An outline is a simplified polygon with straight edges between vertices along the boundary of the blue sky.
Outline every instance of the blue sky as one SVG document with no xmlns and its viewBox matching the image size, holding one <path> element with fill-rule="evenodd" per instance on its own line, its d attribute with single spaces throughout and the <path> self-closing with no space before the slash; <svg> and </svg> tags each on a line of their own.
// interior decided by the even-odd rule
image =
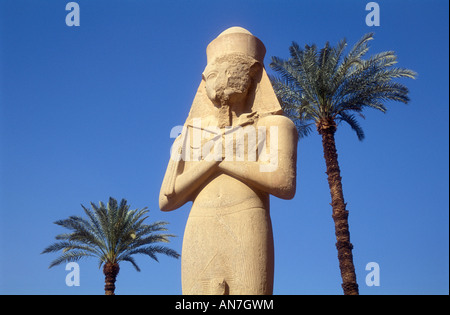
<svg viewBox="0 0 450 315">
<path fill-rule="evenodd" d="M 345 37 L 351 45 L 367 32 L 376 32 L 369 54 L 390 50 L 397 51 L 399 66 L 416 70 L 418 79 L 401 81 L 410 88 L 410 104 L 388 103 L 388 114 L 368 110 L 362 123 L 367 138 L 361 143 L 347 125 L 340 126 L 336 136 L 345 197 L 347 204 L 355 264 L 361 294 L 449 294 L 449 42 L 449 1 L 377 1 L 380 7 L 380 26 L 369 27 L 365 23 L 367 1 L 299 1 L 295 0 L 195 1 L 80 0 L 80 27 L 68 27 L 65 23 L 67 0 L 0 0 L 0 294 L 103 294 L 104 279 L 95 259 L 80 261 L 80 287 L 69 287 L 64 283 L 67 272 L 63 266 L 47 269 L 55 255 L 39 255 L 63 230 L 51 222 L 82 213 L 80 204 L 126 198 L 133 208 L 150 207 L 150 221 L 167 220 L 172 233 L 178 235 L 170 245 L 179 253 L 190 204 L 168 214 L 158 210 L 158 194 L 169 156 L 171 128 L 184 123 L 205 66 L 207 44 L 229 26 L 242 26 L 261 39 L 267 48 L 265 63 L 267 71 L 271 56 L 288 57 L 288 48 L 293 40 L 302 45 L 316 43 L 320 48 L 327 41 L 334 44 Z M 342 294 L 329 195 L 320 137 L 314 134 L 299 142 L 297 192 L 293 200 L 270 199 L 275 243 L 275 275 L 274 294 Z M 180 261 L 162 256 L 159 263 L 143 256 L 136 259 L 142 271 L 138 274 L 130 264 L 123 264 L 117 281 L 117 294 L 181 294 Z M 380 265 L 380 287 L 365 286 L 366 266 L 371 261 Z"/>
</svg>

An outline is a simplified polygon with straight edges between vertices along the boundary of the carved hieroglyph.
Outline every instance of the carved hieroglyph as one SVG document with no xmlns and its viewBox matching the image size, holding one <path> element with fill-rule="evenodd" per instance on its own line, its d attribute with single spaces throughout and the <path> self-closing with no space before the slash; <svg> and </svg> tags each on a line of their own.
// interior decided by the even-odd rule
<svg viewBox="0 0 450 315">
<path fill-rule="evenodd" d="M 159 203 L 162 211 L 170 211 L 180 207 L 189 201 L 193 202 L 184 234 L 182 253 L 182 294 L 272 294 L 274 273 L 274 247 L 269 205 L 269 194 L 285 199 L 293 198 L 296 187 L 296 168 L 297 134 L 293 121 L 284 116 L 263 65 L 265 48 L 262 42 L 245 29 L 233 26 L 222 33 L 207 46 L 207 65 L 182 133 L 173 143 L 171 156 L 161 188 Z"/>
</svg>

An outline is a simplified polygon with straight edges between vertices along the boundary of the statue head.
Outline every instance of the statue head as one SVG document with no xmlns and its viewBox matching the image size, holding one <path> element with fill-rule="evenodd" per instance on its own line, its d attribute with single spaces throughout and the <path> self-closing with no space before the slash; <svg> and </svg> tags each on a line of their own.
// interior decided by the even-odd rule
<svg viewBox="0 0 450 315">
<path fill-rule="evenodd" d="M 240 27 L 231 27 L 223 32 L 208 45 L 206 50 L 207 64 L 202 74 L 202 79 L 191 107 L 187 121 L 192 121 L 192 119 L 213 116 L 226 116 L 227 110 L 233 110 L 233 106 L 238 104 L 242 105 L 241 112 L 257 112 L 261 114 L 281 114 L 282 111 L 264 67 L 263 63 L 266 50 L 262 42 L 248 31 Z M 219 111 L 214 110 L 219 106 Z"/>
<path fill-rule="evenodd" d="M 262 71 L 262 67 L 258 61 L 250 57 L 240 53 L 233 53 L 218 57 L 208 64 L 203 73 L 203 80 L 205 81 L 206 93 L 209 99 L 217 106 L 221 106 L 226 105 L 233 106 L 233 104 L 242 103 L 246 101 L 250 89 L 254 78 Z"/>
<path fill-rule="evenodd" d="M 221 106 L 225 104 L 230 105 L 245 101 L 253 80 L 261 71 L 265 52 L 265 48 L 261 41 L 246 30 L 240 27 L 232 27 L 223 32 L 207 46 L 207 65 L 203 74 L 208 98 L 217 106 Z"/>
</svg>

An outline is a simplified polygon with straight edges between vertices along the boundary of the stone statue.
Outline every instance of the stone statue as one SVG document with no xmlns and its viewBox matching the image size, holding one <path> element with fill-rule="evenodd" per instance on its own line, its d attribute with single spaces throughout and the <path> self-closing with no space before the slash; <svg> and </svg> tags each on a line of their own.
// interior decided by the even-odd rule
<svg viewBox="0 0 450 315">
<path fill-rule="evenodd" d="M 262 42 L 245 29 L 233 26 L 222 33 L 207 46 L 207 66 L 182 132 L 174 142 L 169 163 L 162 185 L 159 200 L 161 211 L 175 210 L 189 201 L 193 202 L 185 230 L 182 251 L 182 294 L 272 294 L 274 273 L 274 248 L 269 206 L 269 194 L 285 199 L 293 198 L 296 187 L 296 168 L 297 134 L 293 121 L 284 116 L 263 65 L 265 48 Z"/>
</svg>

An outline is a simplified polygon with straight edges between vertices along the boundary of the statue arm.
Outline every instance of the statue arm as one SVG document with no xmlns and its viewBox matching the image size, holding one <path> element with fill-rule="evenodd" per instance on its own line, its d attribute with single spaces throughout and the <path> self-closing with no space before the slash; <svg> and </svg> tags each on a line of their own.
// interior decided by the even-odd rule
<svg viewBox="0 0 450 315">
<path fill-rule="evenodd" d="M 281 116 L 266 118 L 266 126 L 268 131 L 272 125 L 278 126 L 278 147 L 276 153 L 276 165 L 266 165 L 261 161 L 245 161 L 239 162 L 227 161 L 223 161 L 219 164 L 219 168 L 225 173 L 238 179 L 251 186 L 280 198 L 285 199 L 293 199 L 296 189 L 296 169 L 297 147 L 298 138 L 295 126 L 288 118 Z M 272 141 L 269 137 L 269 141 Z"/>
<path fill-rule="evenodd" d="M 159 196 L 159 206 L 162 211 L 173 211 L 192 199 L 192 195 L 200 186 L 213 172 L 219 162 L 217 161 L 196 161 L 188 162 L 171 158 L 168 165 Z"/>
</svg>

